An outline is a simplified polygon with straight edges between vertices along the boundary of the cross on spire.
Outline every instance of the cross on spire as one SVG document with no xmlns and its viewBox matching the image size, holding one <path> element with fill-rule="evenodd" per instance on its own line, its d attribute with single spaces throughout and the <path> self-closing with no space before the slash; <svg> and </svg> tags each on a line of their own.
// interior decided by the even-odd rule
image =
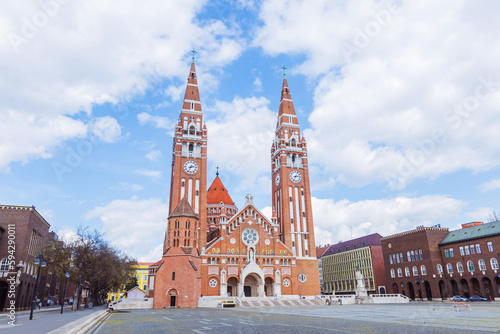
<svg viewBox="0 0 500 334">
<path fill-rule="evenodd" d="M 218 178 L 219 174 L 219 167 L 217 164 L 216 168 L 217 170 L 216 175 Z"/>
<path fill-rule="evenodd" d="M 281 68 L 283 69 L 283 74 L 285 78 L 286 76 L 286 69 L 287 69 L 285 65 Z"/>
<path fill-rule="evenodd" d="M 193 47 L 192 51 L 190 51 L 192 54 L 192 61 L 194 64 L 195 55 L 197 52 L 197 50 L 196 52 L 194 48 Z"/>
</svg>

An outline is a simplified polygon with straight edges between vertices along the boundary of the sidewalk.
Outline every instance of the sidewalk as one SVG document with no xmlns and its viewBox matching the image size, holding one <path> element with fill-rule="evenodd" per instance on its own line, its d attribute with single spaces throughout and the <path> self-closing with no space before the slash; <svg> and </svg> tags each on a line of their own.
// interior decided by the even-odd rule
<svg viewBox="0 0 500 334">
<path fill-rule="evenodd" d="M 106 314 L 106 305 L 77 311 L 71 311 L 71 306 L 64 306 L 64 314 L 60 314 L 60 306 L 44 307 L 40 310 L 34 310 L 33 316 L 33 320 L 29 320 L 30 310 L 16 312 L 15 326 L 9 325 L 8 313 L 4 312 L 0 313 L 0 333 L 67 333 L 69 332 L 76 333 L 88 323 L 92 323 L 98 318 Z"/>
</svg>

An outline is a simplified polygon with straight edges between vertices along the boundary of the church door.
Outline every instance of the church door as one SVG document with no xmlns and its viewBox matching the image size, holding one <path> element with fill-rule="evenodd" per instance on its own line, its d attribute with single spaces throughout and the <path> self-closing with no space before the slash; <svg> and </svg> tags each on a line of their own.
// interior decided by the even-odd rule
<svg viewBox="0 0 500 334">
<path fill-rule="evenodd" d="M 251 286 L 244 286 L 244 293 L 245 297 L 251 297 Z"/>
<path fill-rule="evenodd" d="M 176 297 L 177 296 L 170 296 L 170 305 L 171 307 L 175 307 Z"/>
</svg>

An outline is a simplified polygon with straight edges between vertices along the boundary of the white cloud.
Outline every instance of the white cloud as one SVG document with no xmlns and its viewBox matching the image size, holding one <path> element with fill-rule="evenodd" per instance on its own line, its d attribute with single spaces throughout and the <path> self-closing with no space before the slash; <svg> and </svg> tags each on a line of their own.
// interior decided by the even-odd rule
<svg viewBox="0 0 500 334">
<path fill-rule="evenodd" d="M 95 136 L 105 143 L 113 143 L 119 140 L 121 133 L 121 128 L 116 119 L 110 116 L 106 116 L 100 117 L 94 119 L 91 123 L 91 130 L 94 136 Z"/>
<path fill-rule="evenodd" d="M 103 226 L 102 231 L 106 240 L 108 240 L 115 246 L 130 256 L 145 261 L 155 261 L 159 260 L 158 247 L 159 244 L 163 245 L 164 233 L 167 226 L 168 209 L 168 205 L 161 200 L 155 198 L 142 200 L 136 197 L 134 197 L 129 200 L 115 200 L 104 206 L 96 207 L 86 214 L 86 219 L 98 218 L 102 222 Z"/>
<path fill-rule="evenodd" d="M 236 97 L 231 102 L 217 101 L 213 107 L 209 108 L 208 112 L 213 110 L 217 111 L 217 118 L 207 121 L 209 137 L 208 158 L 220 166 L 225 186 L 233 191 L 238 187 L 247 191 L 254 191 L 259 189 L 256 185 L 256 181 L 261 173 L 269 174 L 270 162 L 269 151 L 274 135 L 276 120 L 276 114 L 268 108 L 269 100 L 263 97 L 242 98 Z"/>
<path fill-rule="evenodd" d="M 15 125 L 13 135 L 0 139 L 0 168 L 4 169 L 13 161 L 27 162 L 32 159 L 49 157 L 53 148 L 65 140 L 81 136 L 85 125 L 68 117 L 83 111 L 90 113 L 94 105 L 105 103 L 126 103 L 162 79 L 186 76 L 186 51 L 195 46 L 200 54 L 200 65 L 207 73 L 232 61 L 242 52 L 244 42 L 238 36 L 239 32 L 237 28 L 227 26 L 218 20 L 197 21 L 195 16 L 203 10 L 204 1 L 188 0 L 182 2 L 151 0 L 145 4 L 130 0 L 119 1 L 119 7 L 115 1 L 105 0 L 71 1 L 64 4 L 54 1 L 27 0 L 20 2 L 13 2 L 3 8 L 0 17 L 0 34 L 6 38 L 0 39 L 0 99 L 1 137 L 19 115 L 27 120 Z M 52 125 L 56 122 L 73 123 L 56 129 Z M 30 135 L 33 129 L 47 135 Z M 44 10 L 42 4 L 57 5 Z M 212 85 L 218 84 L 211 75 Z M 36 119 L 36 123 L 30 122 L 29 117 Z"/>
<path fill-rule="evenodd" d="M 162 154 L 160 150 L 155 150 L 148 152 L 145 157 L 151 161 L 158 161 L 160 157 L 161 159 Z"/>
<path fill-rule="evenodd" d="M 165 94 L 170 97 L 173 102 L 176 102 L 180 100 L 182 96 L 186 89 L 186 85 L 184 83 L 183 85 L 177 86 L 171 85 L 165 90 Z"/>
<path fill-rule="evenodd" d="M 373 233 L 378 233 L 385 236 L 409 230 L 421 225 L 429 226 L 445 222 L 459 214 L 465 205 L 463 201 L 440 195 L 429 195 L 420 197 L 400 197 L 376 200 L 368 200 L 353 202 L 347 200 L 335 201 L 331 199 L 324 199 L 312 198 L 316 244 L 321 245 L 329 243 L 334 243 L 351 239 L 351 232 L 353 238 L 359 237 Z"/>
<path fill-rule="evenodd" d="M 479 188 L 481 192 L 491 191 L 495 190 L 500 189 L 500 179 L 494 179 L 480 185 Z"/>
<path fill-rule="evenodd" d="M 305 55 L 305 61 L 297 67 L 291 69 L 291 73 L 301 73 L 320 81 L 315 89 L 314 108 L 309 118 L 311 128 L 305 131 L 312 163 L 317 164 L 325 180 L 336 174 L 336 181 L 359 187 L 374 182 L 386 182 L 391 188 L 400 189 L 416 178 L 434 178 L 440 175 L 466 169 L 478 172 L 490 169 L 500 164 L 500 142 L 493 140 L 498 132 L 500 121 L 500 70 L 497 65 L 500 54 L 500 44 L 491 43 L 500 27 L 500 22 L 492 13 L 500 8 L 500 4 L 492 6 L 472 1 L 402 1 L 400 10 L 389 12 L 390 1 L 331 2 L 327 0 L 314 2 L 269 0 L 263 3 L 259 16 L 264 21 L 253 42 L 271 55 L 286 54 Z M 346 45 L 354 46 L 354 53 L 346 57 L 345 50 Z"/>
<path fill-rule="evenodd" d="M 138 113 L 137 117 L 139 121 L 140 125 L 145 125 L 150 123 L 154 125 L 155 128 L 166 129 L 173 130 L 175 125 L 174 122 L 173 122 L 166 117 L 152 115 L 145 112 L 143 112 L 139 114 Z"/>
<path fill-rule="evenodd" d="M 41 115 L 10 111 L 6 113 L 0 112 L 2 119 L 0 123 L 0 170 L 8 171 L 9 163 L 15 161 L 26 163 L 33 159 L 40 158 L 46 159 L 52 157 L 51 150 L 65 140 L 77 137 L 81 138 L 85 137 L 87 130 L 87 126 L 82 122 L 63 115 L 53 117 Z"/>
<path fill-rule="evenodd" d="M 120 182 L 118 183 L 113 185 L 108 188 L 112 190 L 123 191 L 127 190 L 138 191 L 143 190 L 144 188 L 142 185 L 138 184 L 132 184 L 125 182 Z"/>
<path fill-rule="evenodd" d="M 162 178 L 163 176 L 163 171 L 147 170 L 139 170 L 135 172 L 137 173 L 135 174 L 146 176 L 153 178 Z"/>
</svg>

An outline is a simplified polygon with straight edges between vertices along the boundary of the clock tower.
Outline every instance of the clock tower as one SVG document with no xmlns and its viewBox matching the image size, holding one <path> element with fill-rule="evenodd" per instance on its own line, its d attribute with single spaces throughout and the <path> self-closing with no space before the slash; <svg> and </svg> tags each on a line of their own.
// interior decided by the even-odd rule
<svg viewBox="0 0 500 334">
<path fill-rule="evenodd" d="M 285 75 L 283 82 L 274 142 L 271 149 L 272 181 L 272 206 L 276 213 L 280 238 L 284 244 L 290 248 L 297 258 L 297 272 L 299 280 L 299 293 L 306 295 L 317 293 L 315 287 L 316 280 L 319 288 L 319 278 L 315 247 L 314 231 L 309 176 L 307 146 L 305 139 L 302 135 Z"/>
<path fill-rule="evenodd" d="M 187 81 L 187 85 L 181 111 L 175 131 L 173 142 L 173 149 L 171 182 L 169 212 L 172 213 L 182 199 L 186 198 L 193 211 L 199 218 L 200 226 L 198 240 L 199 249 L 206 246 L 206 196 L 207 144 L 207 129 L 203 122 L 203 116 L 200 99 L 193 54 L 192 63 Z"/>
</svg>

